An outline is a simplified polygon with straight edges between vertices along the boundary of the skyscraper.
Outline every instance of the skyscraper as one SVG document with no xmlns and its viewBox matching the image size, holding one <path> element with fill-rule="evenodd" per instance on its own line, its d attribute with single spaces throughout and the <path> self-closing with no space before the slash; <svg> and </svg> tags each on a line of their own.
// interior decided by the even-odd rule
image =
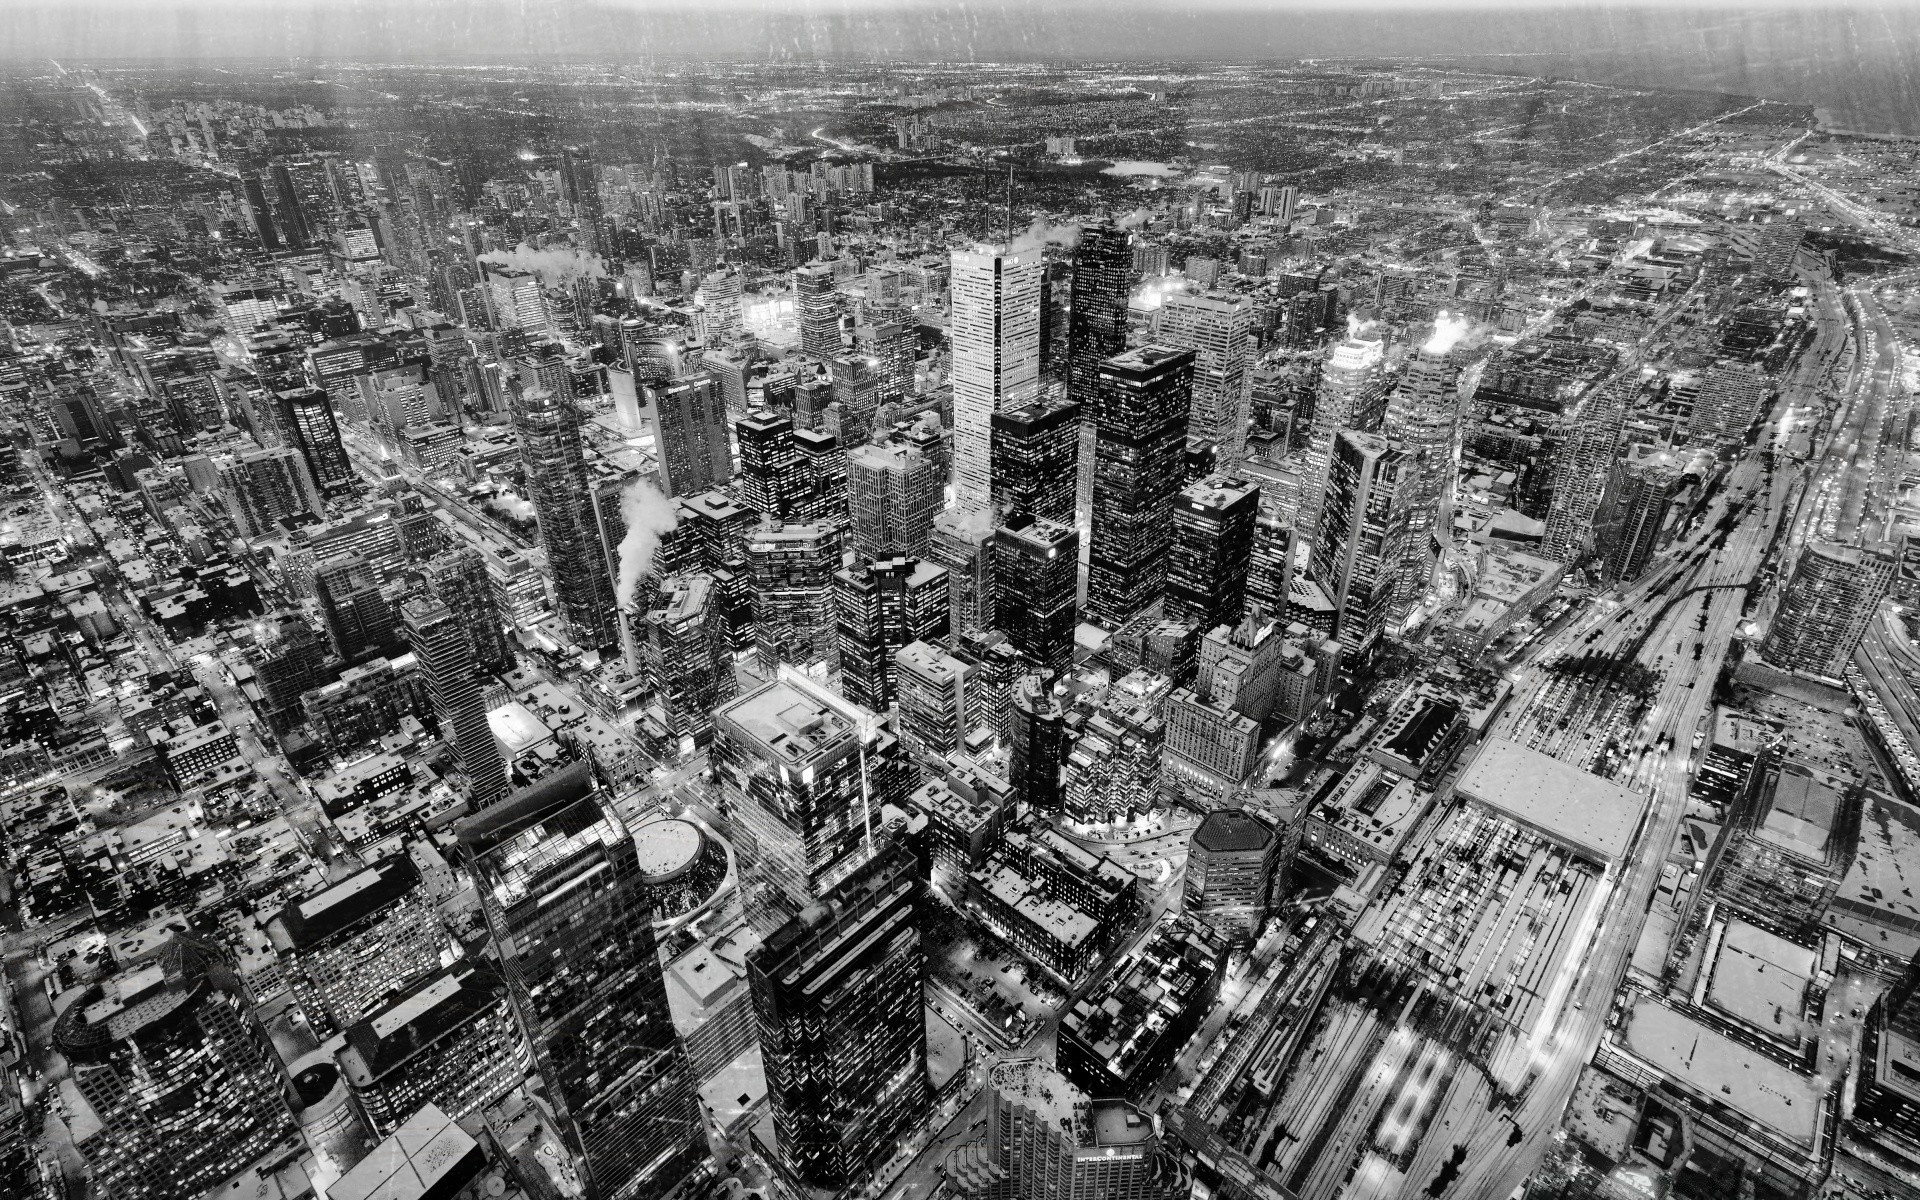
<svg viewBox="0 0 1920 1200">
<path fill-rule="evenodd" d="M 514 657 L 483 557 L 478 551 L 468 546 L 458 546 L 437 552 L 419 567 L 424 579 L 438 600 L 451 610 L 471 643 L 476 669 L 480 675 L 499 675 L 513 668 Z"/>
<path fill-rule="evenodd" d="M 1082 406 L 1070 401 L 1039 400 L 1027 405 L 995 412 L 991 419 L 991 482 L 993 513 L 999 520 L 1017 511 L 1048 520 L 1071 524 L 1074 520 Z"/>
<path fill-rule="evenodd" d="M 700 748 L 712 741 L 712 709 L 736 693 L 731 654 L 727 652 L 725 624 L 710 575 L 696 573 L 665 577 L 659 584 L 659 599 L 646 618 L 640 653 L 645 669 L 665 716 L 669 736 Z"/>
<path fill-rule="evenodd" d="M 1884 545 L 1852 546 L 1817 541 L 1808 543 L 1802 551 L 1761 648 L 1761 655 L 1769 662 L 1795 672 L 1832 680 L 1840 680 L 1878 605 L 1891 588 L 1895 559 Z"/>
<path fill-rule="evenodd" d="M 1011 756 L 1010 779 L 1016 797 L 1037 813 L 1059 813 L 1063 802 L 1062 772 L 1069 750 L 1065 708 L 1052 691 L 1047 676 L 1027 675 L 1016 682 L 1012 690 Z"/>
<path fill-rule="evenodd" d="M 1071 668 L 1077 622 L 1079 532 L 1069 524 L 1043 519 L 1017 511 L 994 531 L 992 542 L 995 623 L 1034 669 L 1064 674 Z"/>
<path fill-rule="evenodd" d="M 898 649 L 893 656 L 901 740 L 909 750 L 924 761 L 932 762 L 962 751 L 974 721 L 979 700 L 972 685 L 974 668 L 928 641 L 916 641 Z"/>
<path fill-rule="evenodd" d="M 517 330 L 532 338 L 546 338 L 554 335 L 553 321 L 539 277 L 531 272 L 487 263 L 485 267 L 487 296 L 491 318 L 496 330 Z"/>
<path fill-rule="evenodd" d="M 607 573 L 605 549 L 600 544 L 583 450 L 579 413 L 569 399 L 544 388 L 515 387 L 511 390 L 510 403 L 524 471 L 554 589 L 555 601 L 568 637 L 584 649 L 601 650 L 617 641 L 613 583 Z"/>
<path fill-rule="evenodd" d="M 1138 274 L 1133 265 L 1132 234 L 1107 219 L 1083 223 L 1074 254 L 1071 292 L 1069 397 L 1090 415 L 1101 362 L 1126 350 L 1128 298 Z"/>
<path fill-rule="evenodd" d="M 1363 659 L 1386 627 L 1396 590 L 1395 569 L 1401 559 L 1400 543 L 1405 534 L 1405 512 L 1401 496 L 1406 472 L 1404 455 L 1379 435 L 1343 429 L 1335 438 L 1320 526 L 1312 551 L 1311 566 L 1315 578 L 1335 603 L 1335 638 L 1351 659 Z"/>
<path fill-rule="evenodd" d="M 924 882 L 916 877 L 915 859 L 894 843 L 870 849 L 846 876 L 822 889 L 806 914 L 785 922 L 748 956 L 747 965 L 778 1149 L 777 1169 L 799 1190 L 846 1196 L 869 1179 L 932 1103 L 926 1074 L 925 961 L 917 925 L 917 898 Z"/>
<path fill-rule="evenodd" d="M 407 640 L 420 663 L 443 738 L 467 778 L 469 804 L 476 811 L 501 801 L 509 789 L 505 763 L 490 725 L 467 624 L 448 605 L 432 599 L 416 598 L 403 604 L 402 613 Z"/>
<path fill-rule="evenodd" d="M 825 670 L 834 646 L 832 579 L 840 564 L 839 538 L 835 528 L 819 525 L 781 525 L 754 530 L 745 545 L 757 653 L 763 671 L 771 672 L 783 661 L 805 670 Z"/>
<path fill-rule="evenodd" d="M 584 759 L 550 774 L 457 826 L 460 849 L 478 885 L 484 917 L 549 1106 L 595 1197 L 642 1199 L 672 1193 L 705 1159 L 704 1130 L 693 1080 L 672 1023 L 634 841 L 612 808 L 610 795 Z"/>
<path fill-rule="evenodd" d="M 1154 346 L 1131 350 L 1100 362 L 1094 406 L 1096 465 L 1093 491 L 1087 617 L 1092 622 L 1114 630 L 1147 609 L 1159 596 L 1165 583 L 1173 501 L 1182 483 L 1194 352 Z"/>
<path fill-rule="evenodd" d="M 896 696 L 894 652 L 915 641 L 946 641 L 949 633 L 950 609 L 948 572 L 934 564 L 909 557 L 860 561 L 833 574 L 835 641 L 840 662 L 842 692 L 852 701 L 880 713 L 892 705 Z"/>
<path fill-rule="evenodd" d="M 994 412 L 1028 405 L 1039 393 L 1040 352 L 1039 347 L 1041 255 L 1038 251 L 1016 252 L 986 243 L 952 252 L 950 341 L 952 346 L 951 382 L 953 386 L 955 505 L 964 509 L 989 509 L 991 502 L 991 422 Z"/>
<path fill-rule="evenodd" d="M 602 255 L 608 252 L 607 238 L 608 233 L 600 191 L 600 178 L 591 148 L 582 146 L 562 146 L 559 171 L 562 200 L 571 205 L 580 232 L 582 248 L 589 254 Z"/>
<path fill-rule="evenodd" d="M 741 292 L 742 282 L 740 274 L 732 268 L 723 266 L 705 275 L 700 287 L 700 298 L 704 319 L 704 343 L 711 348 L 717 348 L 740 334 L 742 327 Z"/>
<path fill-rule="evenodd" d="M 300 1137 L 284 1098 L 285 1074 L 235 970 L 213 947 L 176 933 L 153 959 L 127 965 L 89 985 L 59 1013 L 51 1041 L 71 1067 L 74 1084 L 100 1126 L 81 1146 L 96 1182 L 118 1200 L 171 1200 L 210 1193 L 274 1150 L 297 1151 Z"/>
<path fill-rule="evenodd" d="M 733 476 L 725 400 L 717 381 L 710 373 L 700 372 L 674 378 L 648 381 L 642 390 L 654 414 L 661 479 L 670 496 L 692 496 L 726 485 Z"/>
<path fill-rule="evenodd" d="M 351 492 L 354 482 L 354 472 L 346 455 L 337 423 L 326 393 L 322 389 L 309 387 L 279 391 L 275 397 L 283 428 L 289 430 L 306 463 L 312 481 L 325 497 Z"/>
<path fill-rule="evenodd" d="M 1627 384 L 1615 382 L 1589 392 L 1581 402 L 1567 414 L 1565 436 L 1554 459 L 1552 501 L 1545 524 L 1543 549 L 1549 557 L 1571 564 L 1591 544 L 1596 517 L 1607 488 L 1625 420 Z"/>
<path fill-rule="evenodd" d="M 1230 944 L 1251 941 L 1265 919 L 1270 891 L 1283 842 L 1276 830 L 1262 819 L 1243 810 L 1222 809 L 1209 813 L 1191 835 L 1181 910 L 1211 928 Z"/>
<path fill-rule="evenodd" d="M 824 360 L 838 354 L 841 349 L 839 304 L 836 292 L 836 282 L 832 267 L 824 262 L 811 262 L 793 270 L 795 304 L 801 336 L 801 348 L 808 356 Z"/>
<path fill-rule="evenodd" d="M 901 443 L 857 445 L 846 456 L 851 544 L 857 554 L 876 559 L 903 555 L 913 557 L 925 555 L 931 540 L 934 520 L 943 505 L 945 480 L 939 463 L 915 446 Z"/>
<path fill-rule="evenodd" d="M 992 580 L 992 558 L 990 542 L 993 530 L 990 514 L 985 509 L 971 510 L 948 509 L 936 517 L 927 557 L 948 571 L 952 614 L 951 626 L 955 638 L 968 631 L 992 628 L 995 619 Z"/>
<path fill-rule="evenodd" d="M 392 603 L 382 589 L 371 565 L 363 558 L 338 553 L 315 565 L 313 572 L 314 591 L 336 653 L 350 663 L 393 652 L 399 645 L 398 625 Z"/>
<path fill-rule="evenodd" d="M 1183 488 L 1174 500 L 1164 613 L 1167 619 L 1190 626 L 1201 635 L 1219 625 L 1237 625 L 1245 608 L 1260 502 L 1260 490 L 1242 479 L 1216 475 Z"/>
<path fill-rule="evenodd" d="M 805 471 L 794 436 L 792 417 L 763 409 L 753 409 L 734 423 L 740 463 L 738 491 L 741 500 L 763 519 L 777 523 L 798 519 L 798 509 L 806 490 Z"/>
<path fill-rule="evenodd" d="M 885 382 L 880 360 L 864 353 L 837 353 L 831 357 L 831 394 L 839 422 L 838 435 L 843 446 L 855 447 L 865 443 L 873 433 Z"/>
<path fill-rule="evenodd" d="M 1455 471 L 1454 445 L 1458 415 L 1458 398 L 1454 384 L 1457 373 L 1447 357 L 1457 333 L 1464 331 L 1464 320 L 1452 323 L 1443 313 L 1432 338 L 1411 358 L 1397 388 L 1389 395 L 1383 430 L 1387 437 L 1408 456 L 1407 535 L 1403 543 L 1403 561 L 1396 571 L 1398 582 L 1393 618 L 1403 618 L 1426 590 L 1436 559 L 1436 538 L 1446 533 L 1445 518 L 1451 514 Z"/>
<path fill-rule="evenodd" d="M 1196 352 L 1187 434 L 1216 448 L 1216 463 L 1224 465 L 1237 462 L 1243 450 L 1249 411 L 1252 378 L 1249 361 L 1254 303 L 1245 296 L 1216 292 L 1200 294 L 1178 293 L 1169 296 L 1161 310 L 1157 338 L 1162 344 Z"/>
<path fill-rule="evenodd" d="M 1602 575 L 1609 583 L 1624 584 L 1637 579 L 1667 534 L 1673 503 L 1685 478 L 1685 464 L 1667 451 L 1627 459 L 1616 464 L 1609 498 L 1616 518 L 1610 522 L 1602 549 Z"/>
<path fill-rule="evenodd" d="M 1299 529 L 1317 530 L 1326 493 L 1328 470 L 1339 431 L 1378 432 L 1383 421 L 1387 384 L 1384 334 L 1370 325 L 1352 325 L 1347 338 L 1329 350 L 1313 409 L 1306 454 L 1306 473 L 1299 515 Z"/>
<path fill-rule="evenodd" d="M 1037 1058 L 999 1060 L 988 1069 L 985 1142 L 979 1148 L 968 1146 L 952 1171 L 962 1196 L 1004 1195 L 1021 1200 L 1158 1200 L 1166 1191 L 1156 1162 L 1159 1139 L 1154 1117 L 1124 1099 L 1090 1097 L 1056 1069 Z"/>
</svg>

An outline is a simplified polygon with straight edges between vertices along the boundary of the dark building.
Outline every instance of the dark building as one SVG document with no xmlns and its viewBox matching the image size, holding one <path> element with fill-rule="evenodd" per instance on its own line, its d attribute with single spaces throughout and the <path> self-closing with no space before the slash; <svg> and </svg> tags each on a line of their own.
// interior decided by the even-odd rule
<svg viewBox="0 0 1920 1200">
<path fill-rule="evenodd" d="M 1101 220 L 1084 224 L 1075 248 L 1071 289 L 1069 337 L 1071 345 L 1069 395 L 1087 414 L 1094 401 L 1102 362 L 1125 351 L 1128 301 L 1136 277 L 1130 232 L 1109 221 Z"/>
<path fill-rule="evenodd" d="M 617 640 L 613 582 L 608 573 L 584 457 L 579 412 L 566 394 L 543 387 L 515 387 L 510 400 L 528 492 L 538 521 L 541 544 L 547 555 L 556 605 L 570 639 L 586 649 L 605 649 Z"/>
<path fill-rule="evenodd" d="M 726 422 L 726 401 L 716 378 L 705 372 L 648 382 L 643 387 L 655 415 L 660 473 L 669 496 L 692 496 L 726 485 L 732 477 L 732 461 Z"/>
<path fill-rule="evenodd" d="M 1018 512 L 1069 525 L 1074 521 L 1075 486 L 1082 407 L 1075 402 L 1040 400 L 991 414 L 991 491 L 994 514 L 1003 517 Z"/>
<path fill-rule="evenodd" d="M 504 979 L 477 959 L 464 959 L 419 980 L 396 995 L 388 1005 L 348 1027 L 336 1058 L 356 1102 L 377 1134 L 389 1135 L 423 1105 L 433 1104 L 459 1119 L 497 1100 L 524 1078 L 528 1067 L 527 1047 L 516 1026 Z"/>
<path fill-rule="evenodd" d="M 1066 726 L 1066 711 L 1051 689 L 1047 676 L 1029 675 L 1018 680 L 1012 687 L 1011 780 L 1016 798 L 1037 813 L 1059 813 L 1063 803 L 1062 773 L 1070 747 Z"/>
<path fill-rule="evenodd" d="M 313 571 L 314 590 L 336 654 L 351 664 L 376 656 L 392 656 L 404 649 L 395 610 L 365 558 L 338 554 L 316 565 Z"/>
<path fill-rule="evenodd" d="M 1259 488 L 1241 480 L 1216 476 L 1189 485 L 1174 498 L 1172 540 L 1169 555 L 1164 614 L 1167 619 L 1190 626 L 1202 634 L 1220 625 L 1237 625 L 1245 609 L 1250 571 L 1254 558 L 1255 530 L 1259 515 Z"/>
<path fill-rule="evenodd" d="M 587 761 L 579 761 L 542 779 L 456 827 L 461 851 L 479 887 L 485 918 L 548 1104 L 595 1197 L 658 1197 L 671 1193 L 706 1157 L 703 1126 L 694 1082 L 673 1026 L 634 841 L 612 808 L 610 795 Z"/>
<path fill-rule="evenodd" d="M 1016 512 L 992 536 L 992 574 L 997 624 L 1033 668 L 1063 674 L 1071 668 L 1075 640 L 1079 534 L 1071 525 Z"/>
<path fill-rule="evenodd" d="M 943 642 L 948 638 L 950 615 L 947 571 L 929 562 L 905 557 L 858 563 L 840 570 L 833 577 L 835 641 L 840 660 L 841 688 L 849 700 L 881 713 L 894 703 L 896 696 L 895 652 L 916 641 Z"/>
<path fill-rule="evenodd" d="M 1092 415 L 1095 433 L 1087 619 L 1114 630 L 1145 611 L 1160 596 L 1165 584 L 1173 502 L 1184 480 L 1184 453 L 1195 355 L 1192 351 L 1147 346 L 1100 361 Z"/>
<path fill-rule="evenodd" d="M 590 147 L 566 146 L 561 150 L 559 178 L 562 199 L 572 207 L 581 235 L 583 248 L 587 253 L 605 255 L 608 251 L 608 232 L 600 192 L 598 171 Z"/>
<path fill-rule="evenodd" d="M 406 638 L 420 664 L 432 702 L 440 734 L 466 778 L 467 798 L 473 809 L 482 809 L 500 801 L 507 793 L 509 785 L 505 761 L 491 727 L 468 626 L 447 604 L 425 597 L 408 600 L 402 610 Z"/>
<path fill-rule="evenodd" d="M 757 1017 L 769 1100 L 778 1142 L 778 1168 L 796 1187 L 843 1195 L 865 1182 L 928 1111 L 931 1099 L 925 1068 L 925 961 L 915 917 L 921 883 L 913 856 L 889 842 L 807 909 L 778 928 L 747 959 L 748 978 Z"/>
<path fill-rule="evenodd" d="M 337 423 L 326 393 L 322 389 L 307 387 L 277 392 L 275 398 L 283 428 L 289 431 L 304 459 L 316 487 L 327 497 L 353 491 L 354 474 L 344 448 Z"/>
<path fill-rule="evenodd" d="M 743 503 L 763 519 L 779 524 L 799 521 L 798 512 L 805 496 L 807 471 L 794 438 L 794 424 L 789 416 L 756 409 L 734 422 L 740 465 L 737 491 Z"/>
</svg>

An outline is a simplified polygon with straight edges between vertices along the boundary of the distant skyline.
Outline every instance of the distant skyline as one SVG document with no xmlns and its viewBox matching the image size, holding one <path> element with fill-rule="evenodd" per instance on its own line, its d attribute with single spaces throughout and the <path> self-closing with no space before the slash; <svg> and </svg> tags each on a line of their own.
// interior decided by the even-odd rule
<svg viewBox="0 0 1920 1200">
<path fill-rule="evenodd" d="M 963 5 L 917 0 L 718 0 L 695 5 L 672 0 L 425 0 L 405 5 L 376 0 L 150 0 L 0 0 L 10 58 L 197 60 L 237 57 L 497 61 L 534 56 L 645 63 L 649 58 L 687 55 L 809 62 L 868 58 L 916 61 L 1282 59 L 1337 56 L 1508 57 L 1507 69 L 1650 86 L 1691 86 L 1813 104 L 1838 125 L 1874 131 L 1920 133 L 1920 3 L 1661 3 L 1651 0 L 1564 4 L 1528 0 L 1410 3 L 1406 0 L 1147 1 L 993 0 Z"/>
</svg>

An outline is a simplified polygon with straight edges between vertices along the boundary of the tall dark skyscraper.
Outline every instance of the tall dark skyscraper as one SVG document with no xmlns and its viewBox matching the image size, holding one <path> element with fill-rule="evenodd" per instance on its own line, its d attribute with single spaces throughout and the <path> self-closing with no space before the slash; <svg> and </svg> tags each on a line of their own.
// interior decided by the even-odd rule
<svg viewBox="0 0 1920 1200">
<path fill-rule="evenodd" d="M 1342 430 L 1334 440 L 1319 531 L 1312 550 L 1311 566 L 1314 577 L 1336 605 L 1334 637 L 1350 661 L 1364 658 L 1387 626 L 1397 583 L 1395 571 L 1401 560 L 1400 544 L 1406 533 L 1405 482 L 1408 472 L 1405 456 L 1380 435 Z"/>
<path fill-rule="evenodd" d="M 1571 564 L 1592 541 L 1596 518 L 1612 472 L 1625 420 L 1630 386 L 1616 381 L 1593 390 L 1569 411 L 1565 435 L 1554 458 L 1552 502 L 1546 521 L 1542 548 L 1549 557 Z"/>
<path fill-rule="evenodd" d="M 806 487 L 805 470 L 794 436 L 793 422 L 789 416 L 757 408 L 734 422 L 740 466 L 737 488 L 740 499 L 763 519 L 778 523 L 796 520 Z"/>
<path fill-rule="evenodd" d="M 1038 813 L 1059 813 L 1063 802 L 1062 772 L 1071 745 L 1066 728 L 1066 709 L 1052 691 L 1047 676 L 1029 675 L 1017 680 L 1012 689 L 1011 756 L 1010 780 L 1017 798 Z"/>
<path fill-rule="evenodd" d="M 1126 349 L 1128 299 L 1137 275 L 1134 266 L 1131 234 L 1109 220 L 1084 223 L 1074 252 L 1069 339 L 1071 343 L 1070 398 L 1081 405 L 1083 415 L 1090 418 L 1102 362 Z"/>
<path fill-rule="evenodd" d="M 420 566 L 421 573 L 434 594 L 453 612 L 467 632 L 472 645 L 475 667 L 483 675 L 500 675 L 513 667 L 514 658 L 482 556 L 478 551 L 466 546 L 457 546 L 438 552 Z"/>
<path fill-rule="evenodd" d="M 1203 635 L 1218 625 L 1236 625 L 1244 612 L 1259 509 L 1259 488 L 1237 478 L 1214 476 L 1187 486 L 1175 498 L 1172 515 L 1173 527 L 1166 588 L 1165 617 L 1190 626 Z"/>
<path fill-rule="evenodd" d="M 925 960 L 916 923 L 917 897 L 923 886 L 910 854 L 890 842 L 821 894 L 813 908 L 773 932 L 747 959 L 748 978 L 757 1018 L 769 1100 L 778 1141 L 778 1170 L 800 1187 L 845 1196 L 868 1179 L 926 1113 L 931 1101 L 926 1073 Z"/>
<path fill-rule="evenodd" d="M 916 641 L 946 641 L 949 632 L 950 608 L 948 572 L 936 565 L 909 557 L 862 562 L 838 571 L 833 578 L 835 641 L 840 660 L 841 686 L 848 698 L 870 709 L 884 712 L 896 699 L 895 651 Z"/>
<path fill-rule="evenodd" d="M 569 146 L 562 148 L 560 160 L 560 179 L 562 199 L 572 206 L 582 236 L 583 248 L 590 254 L 606 254 L 608 231 L 601 198 L 599 173 L 591 149 L 587 147 Z"/>
<path fill-rule="evenodd" d="M 1685 477 L 1685 464 L 1668 451 L 1617 463 L 1611 487 L 1614 520 L 1610 522 L 1602 548 L 1602 576 L 1610 583 L 1629 583 L 1637 579 L 1665 535 L 1673 504 Z"/>
<path fill-rule="evenodd" d="M 693 496 L 727 484 L 732 476 L 731 451 L 728 438 L 726 404 L 717 380 L 710 373 L 702 372 L 649 382 L 643 386 L 655 416 L 661 477 L 670 496 Z"/>
<path fill-rule="evenodd" d="M 801 333 L 801 348 L 808 355 L 824 360 L 840 354 L 841 348 L 839 306 L 833 269 L 826 263 L 812 262 L 795 269 L 793 273 L 796 309 Z"/>
<path fill-rule="evenodd" d="M 612 809 L 611 797 L 587 761 L 579 761 L 553 773 L 457 826 L 460 847 L 479 887 L 484 913 L 519 1022 L 559 1126 L 587 1177 L 591 1197 L 639 1200 L 667 1195 L 699 1167 L 707 1152 L 694 1080 L 673 1026 L 633 837 Z"/>
<path fill-rule="evenodd" d="M 351 492 L 355 483 L 353 470 L 345 452 L 337 422 L 326 392 L 318 388 L 306 387 L 277 392 L 275 398 L 283 428 L 289 431 L 305 461 L 314 484 L 325 497 Z"/>
<path fill-rule="evenodd" d="M 505 763 L 489 722 L 468 624 L 447 605 L 431 598 L 414 598 L 401 606 L 406 640 L 419 660 L 442 736 L 467 778 L 469 802 L 475 810 L 492 806 L 507 795 L 509 784 Z"/>
<path fill-rule="evenodd" d="M 1018 651 L 1035 668 L 1063 674 L 1071 667 L 1077 616 L 1079 534 L 1071 525 L 1017 512 L 993 533 L 991 546 L 994 607 L 998 624 Z"/>
<path fill-rule="evenodd" d="M 1052 521 L 1070 523 L 1074 520 L 1076 472 L 1080 440 L 1081 406 L 1075 402 L 1039 400 L 1021 407 L 994 412 L 991 417 L 991 484 L 994 515 L 1001 518 L 1017 511 Z"/>
<path fill-rule="evenodd" d="M 600 541 L 583 450 L 579 414 L 569 399 L 549 389 L 512 387 L 510 400 L 522 463 L 552 579 L 557 606 L 568 636 L 583 648 L 603 649 L 615 643 L 617 634 L 613 587 Z"/>
<path fill-rule="evenodd" d="M 363 558 L 339 553 L 315 565 L 313 572 L 314 588 L 336 654 L 353 664 L 376 655 L 385 655 L 399 648 L 398 620 L 393 605 L 378 582 L 370 564 Z"/>
<path fill-rule="evenodd" d="M 1194 352 L 1147 346 L 1101 361 L 1092 414 L 1096 430 L 1087 616 L 1092 622 L 1114 630 L 1147 609 L 1160 595 L 1165 583 L 1173 501 L 1182 485 Z"/>
</svg>

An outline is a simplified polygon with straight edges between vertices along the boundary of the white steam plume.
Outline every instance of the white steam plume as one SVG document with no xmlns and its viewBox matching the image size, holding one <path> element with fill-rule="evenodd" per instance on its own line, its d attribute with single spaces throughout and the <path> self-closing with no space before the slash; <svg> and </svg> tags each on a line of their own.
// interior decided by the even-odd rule
<svg viewBox="0 0 1920 1200">
<path fill-rule="evenodd" d="M 523 243 L 511 250 L 489 252 L 479 256 L 480 261 L 530 271 L 538 276 L 543 286 L 557 287 L 583 276 L 598 279 L 607 277 L 604 262 L 598 256 L 585 254 L 571 247 L 554 247 L 535 249 Z"/>
<path fill-rule="evenodd" d="M 678 519 L 675 503 L 663 494 L 645 477 L 635 478 L 623 494 L 620 511 L 626 530 L 618 548 L 619 564 L 616 595 L 617 606 L 624 610 L 634 601 L 640 581 L 649 568 L 663 536 L 675 528 Z"/>
<path fill-rule="evenodd" d="M 1010 253 L 1038 249 L 1050 244 L 1070 249 L 1076 245 L 1080 235 L 1080 227 L 1076 222 L 1059 225 L 1049 225 L 1044 219 L 1036 218 L 1026 232 L 1014 239 L 1010 246 Z"/>
<path fill-rule="evenodd" d="M 1422 347 L 1422 352 L 1432 356 L 1445 355 L 1466 335 L 1471 326 L 1471 320 L 1464 315 L 1452 316 L 1443 310 L 1437 314 L 1432 335 Z"/>
<path fill-rule="evenodd" d="M 1132 229 L 1146 224 L 1151 218 L 1151 211 L 1144 207 L 1133 210 L 1116 219 L 1116 225 L 1122 229 Z"/>
</svg>

